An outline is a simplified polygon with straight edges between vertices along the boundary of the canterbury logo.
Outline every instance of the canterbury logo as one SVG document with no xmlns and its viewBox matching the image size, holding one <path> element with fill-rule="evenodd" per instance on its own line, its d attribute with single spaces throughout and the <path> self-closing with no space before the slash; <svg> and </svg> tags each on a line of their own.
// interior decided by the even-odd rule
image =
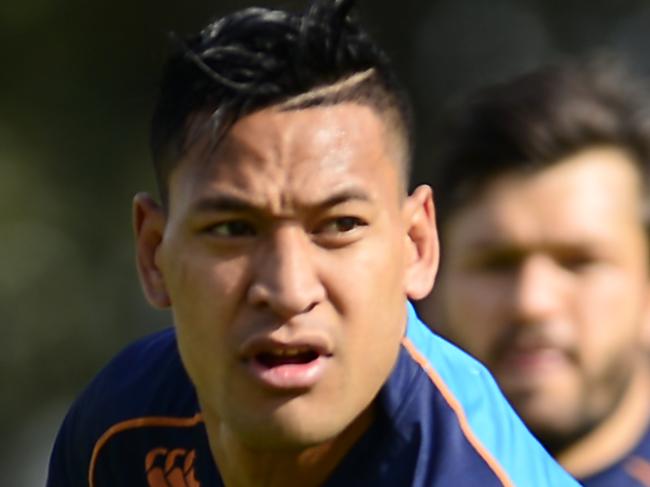
<svg viewBox="0 0 650 487">
<path fill-rule="evenodd" d="M 195 450 L 191 450 L 177 449 L 169 450 L 165 448 L 155 448 L 148 453 L 145 460 L 145 468 L 149 487 L 201 487 L 199 482 L 196 480 L 194 466 L 196 455 Z"/>
</svg>

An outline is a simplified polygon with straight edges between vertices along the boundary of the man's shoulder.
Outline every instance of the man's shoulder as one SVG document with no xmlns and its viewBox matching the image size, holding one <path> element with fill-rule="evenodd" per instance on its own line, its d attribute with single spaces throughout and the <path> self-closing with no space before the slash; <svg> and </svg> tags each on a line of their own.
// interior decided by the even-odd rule
<svg viewBox="0 0 650 487">
<path fill-rule="evenodd" d="M 176 337 L 173 329 L 166 329 L 133 342 L 114 357 L 97 375 L 76 402 L 75 407 L 91 409 L 94 415 L 103 412 L 117 420 L 144 415 L 155 415 L 187 412 L 186 406 L 195 407 L 196 403 L 194 390 L 182 365 L 176 344 Z"/>
<path fill-rule="evenodd" d="M 463 477 L 453 467 L 459 459 L 443 452 L 453 452 L 455 457 L 462 457 L 460 463 L 473 462 L 485 470 L 484 478 L 497 478 L 501 485 L 558 486 L 576 486 L 575 481 L 559 467 L 527 429 L 506 400 L 491 375 L 483 365 L 454 345 L 437 335 L 417 317 L 413 309 L 409 306 L 409 321 L 406 334 L 403 340 L 403 349 L 396 373 L 402 377 L 403 394 L 411 397 L 413 405 L 407 416 L 420 416 L 424 436 L 446 444 L 429 445 L 430 456 L 439 458 L 440 465 L 449 471 L 449 480 Z"/>
<path fill-rule="evenodd" d="M 417 364 L 421 372 L 432 385 L 437 394 L 442 395 L 457 414 L 465 416 L 483 411 L 509 418 L 514 412 L 502 393 L 492 375 L 483 364 L 458 347 L 437 334 L 417 317 L 412 310 L 407 331 L 402 343 L 410 359 Z M 519 418 L 515 416 L 515 422 L 520 423 Z"/>
<path fill-rule="evenodd" d="M 138 418 L 187 416 L 195 414 L 198 408 L 194 389 L 181 362 L 176 343 L 176 337 L 173 329 L 167 329 L 137 340 L 129 345 L 114 357 L 96 376 L 76 400 L 68 414 L 69 420 L 83 427 L 84 432 L 90 432 L 93 439 L 118 423 Z"/>
<path fill-rule="evenodd" d="M 174 449 L 184 445 L 186 451 L 196 454 L 193 448 L 197 438 L 203 443 L 203 426 L 194 389 L 183 367 L 177 350 L 175 332 L 169 328 L 132 343 L 112 359 L 96 376 L 72 405 L 58 434 L 51 460 L 49 485 L 83 485 L 87 475 L 97 473 L 97 479 L 104 478 L 103 471 L 112 471 L 107 466 L 119 459 L 120 470 L 131 470 L 124 463 L 128 461 L 135 462 L 133 468 L 143 474 L 148 452 L 164 453 L 164 442 L 172 438 Z"/>
</svg>

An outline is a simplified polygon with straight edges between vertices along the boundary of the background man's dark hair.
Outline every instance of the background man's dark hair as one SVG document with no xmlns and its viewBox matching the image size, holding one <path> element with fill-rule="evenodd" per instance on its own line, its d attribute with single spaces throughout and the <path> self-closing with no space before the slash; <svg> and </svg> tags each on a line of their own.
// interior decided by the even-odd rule
<svg viewBox="0 0 650 487">
<path fill-rule="evenodd" d="M 211 113 L 209 129 L 213 131 L 215 144 L 234 122 L 246 114 L 314 92 L 312 96 L 303 96 L 287 109 L 353 101 L 365 104 L 377 110 L 400 138 L 404 156 L 404 175 L 407 182 L 413 149 L 411 108 L 407 96 L 396 80 L 387 57 L 359 26 L 349 13 L 354 0 L 315 0 L 305 12 L 299 14 L 261 8 L 251 8 L 239 11 L 212 23 L 196 36 L 181 44 L 180 48 L 169 61 L 164 72 L 161 90 L 152 122 L 151 147 L 158 182 L 163 202 L 167 199 L 168 177 L 184 151 L 197 135 L 188 129 L 189 116 L 202 112 Z M 340 84 L 339 88 L 328 90 L 323 88 Z"/>
<path fill-rule="evenodd" d="M 627 151 L 638 167 L 646 187 L 650 169 L 650 115 L 648 95 L 640 79 L 635 79 L 622 62 L 611 54 L 601 54 L 578 61 L 569 61 L 546 67 L 508 82 L 487 87 L 468 99 L 444 132 L 441 143 L 446 144 L 434 168 L 433 184 L 436 196 L 438 218 L 442 226 L 454 211 L 477 195 L 489 181 L 506 172 L 524 172 L 537 171 L 581 150 L 598 145 L 611 145 Z"/>
</svg>

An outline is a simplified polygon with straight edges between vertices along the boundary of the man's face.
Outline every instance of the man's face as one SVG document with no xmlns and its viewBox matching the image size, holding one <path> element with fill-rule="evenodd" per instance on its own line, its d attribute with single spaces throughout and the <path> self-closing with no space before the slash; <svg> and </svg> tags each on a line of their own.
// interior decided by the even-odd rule
<svg viewBox="0 0 650 487">
<path fill-rule="evenodd" d="M 399 164 L 382 120 L 373 110 L 354 103 L 282 112 L 271 107 L 237 121 L 215 152 L 210 152 L 208 137 L 194 144 L 171 177 L 169 207 L 155 260 L 173 311 L 182 359 L 197 389 L 203 412 L 255 447 L 293 448 L 319 443 L 338 435 L 367 409 L 395 363 L 406 320 L 405 300 L 409 291 L 409 267 L 415 259 L 408 233 L 414 213 L 413 197 L 404 197 Z"/>
<path fill-rule="evenodd" d="M 614 407 L 639 359 L 647 301 L 647 253 L 642 223 L 640 177 L 624 152 L 602 147 L 581 152 L 539 172 L 526 175 L 504 175 L 491 182 L 482 193 L 452 216 L 445 229 L 441 286 L 435 302 L 442 308 L 441 325 L 447 335 L 486 364 L 524 420 L 542 438 L 568 438 L 604 417 Z"/>
</svg>

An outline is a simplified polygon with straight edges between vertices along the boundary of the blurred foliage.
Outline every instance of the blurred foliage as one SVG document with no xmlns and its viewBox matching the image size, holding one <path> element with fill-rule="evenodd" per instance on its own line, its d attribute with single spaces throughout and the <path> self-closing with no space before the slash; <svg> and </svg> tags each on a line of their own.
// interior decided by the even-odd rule
<svg viewBox="0 0 650 487">
<path fill-rule="evenodd" d="M 31 415 L 53 403 L 67 403 L 111 356 L 130 340 L 170 323 L 168 314 L 151 311 L 142 297 L 133 264 L 130 216 L 131 195 L 142 189 L 155 191 L 147 147 L 147 127 L 163 60 L 168 50 L 167 33 L 172 30 L 181 34 L 193 32 L 211 18 L 251 2 L 238 0 L 171 2 L 25 0 L 0 4 L 0 280 L 0 312 L 5 349 L 0 356 L 0 382 L 3 414 L 0 418 L 0 433 L 4 438 L 29 424 Z M 576 53 L 603 46 L 623 48 L 646 70 L 649 6 L 645 0 L 547 0 L 365 0 L 359 8 L 370 29 L 393 56 L 397 68 L 416 101 L 420 143 L 415 178 L 425 178 L 435 150 L 431 135 L 445 106 L 470 88 L 516 73 L 565 53 Z M 300 6 L 302 1 L 261 1 L 257 4 L 275 6 Z"/>
</svg>

